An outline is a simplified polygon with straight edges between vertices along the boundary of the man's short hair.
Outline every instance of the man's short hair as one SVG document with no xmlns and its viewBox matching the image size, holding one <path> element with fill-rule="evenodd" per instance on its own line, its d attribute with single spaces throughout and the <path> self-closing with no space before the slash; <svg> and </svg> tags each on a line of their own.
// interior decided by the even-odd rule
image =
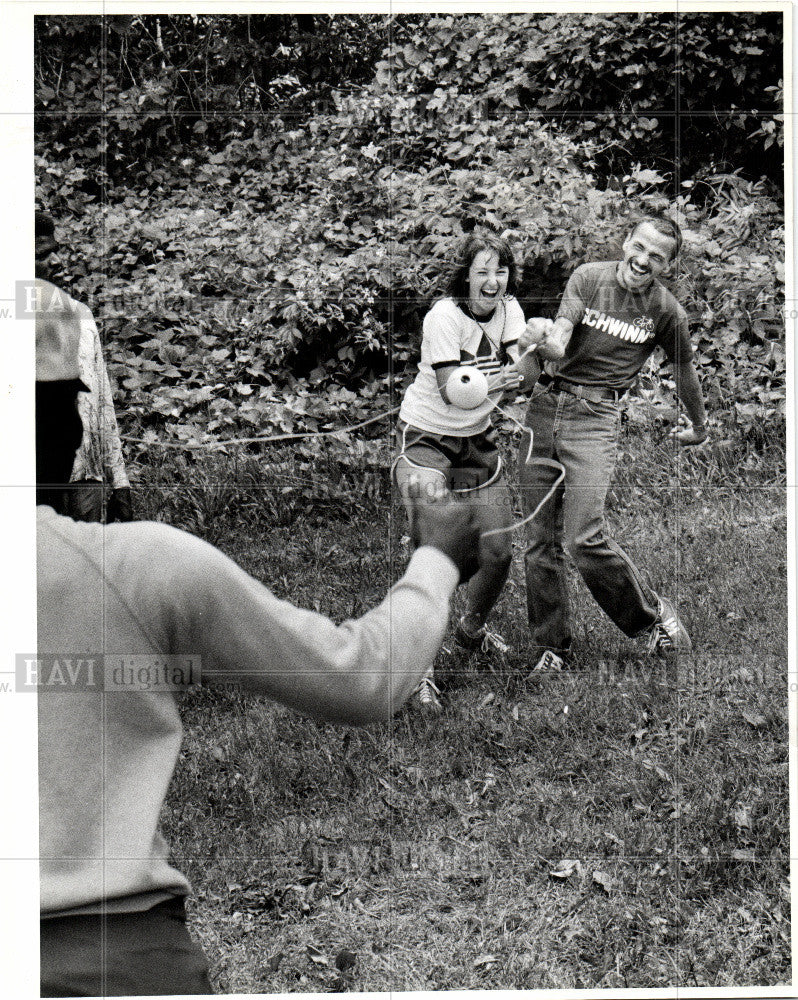
<svg viewBox="0 0 798 1000">
<path fill-rule="evenodd" d="M 639 226 L 647 223 L 660 233 L 675 241 L 675 248 L 671 259 L 675 260 L 680 252 L 683 241 L 682 233 L 678 224 L 668 216 L 656 214 L 647 214 L 635 217 L 627 233 L 627 238 L 633 234 Z"/>
</svg>

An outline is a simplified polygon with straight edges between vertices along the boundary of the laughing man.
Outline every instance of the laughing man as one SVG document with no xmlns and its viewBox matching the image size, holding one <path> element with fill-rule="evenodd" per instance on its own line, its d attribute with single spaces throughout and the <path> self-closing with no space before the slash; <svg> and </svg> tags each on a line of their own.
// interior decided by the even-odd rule
<svg viewBox="0 0 798 1000">
<path fill-rule="evenodd" d="M 622 260 L 583 264 L 570 276 L 556 317 L 538 347 L 541 357 L 555 363 L 556 375 L 541 380 L 530 402 L 526 422 L 534 438 L 531 462 L 520 462 L 524 512 L 533 511 L 553 483 L 552 458 L 564 465 L 566 475 L 562 487 L 529 525 L 525 560 L 527 603 L 536 670 L 563 669 L 570 653 L 571 640 L 564 554 L 570 556 L 596 601 L 627 637 L 646 636 L 652 653 L 689 652 L 692 643 L 671 602 L 653 592 L 629 557 L 607 533 L 604 505 L 615 462 L 620 413 L 618 404 L 655 348 L 661 346 L 673 366 L 676 391 L 692 424 L 673 432 L 682 445 L 698 445 L 707 437 L 704 401 L 693 363 L 686 312 L 659 279 L 673 268 L 683 240 L 678 226 L 667 217 L 647 216 L 635 223 L 624 240 Z M 536 318 L 528 324 L 528 336 L 537 340 L 542 322 Z M 526 457 L 527 439 L 521 443 L 521 454 Z"/>
</svg>

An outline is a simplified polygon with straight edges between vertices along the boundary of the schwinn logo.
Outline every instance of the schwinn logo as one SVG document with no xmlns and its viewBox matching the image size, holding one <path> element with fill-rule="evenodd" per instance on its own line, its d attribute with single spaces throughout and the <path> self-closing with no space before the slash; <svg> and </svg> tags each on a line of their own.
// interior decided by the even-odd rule
<svg viewBox="0 0 798 1000">
<path fill-rule="evenodd" d="M 641 316 L 632 320 L 632 324 L 636 327 L 643 329 L 649 334 L 653 335 L 655 328 L 655 326 L 653 318 L 648 316 Z"/>
</svg>

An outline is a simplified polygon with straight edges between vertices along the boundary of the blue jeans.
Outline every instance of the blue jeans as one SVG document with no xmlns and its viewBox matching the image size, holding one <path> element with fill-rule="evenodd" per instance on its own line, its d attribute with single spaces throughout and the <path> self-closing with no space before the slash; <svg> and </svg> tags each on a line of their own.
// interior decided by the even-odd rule
<svg viewBox="0 0 798 1000">
<path fill-rule="evenodd" d="M 658 600 L 626 553 L 608 536 L 604 515 L 605 501 L 615 463 L 620 413 L 617 404 L 610 401 L 592 402 L 564 392 L 538 391 L 530 401 L 525 423 L 534 434 L 531 460 L 526 464 L 529 437 L 522 438 L 519 460 L 522 498 L 525 515 L 532 512 L 557 478 L 557 470 L 544 460 L 558 460 L 565 469 L 565 480 L 526 528 L 528 544 L 525 555 L 527 603 L 533 645 L 539 650 L 550 649 L 562 654 L 568 651 L 572 639 L 569 619 L 565 556 L 569 555 L 597 603 L 626 636 L 636 636 L 652 625 L 658 615 Z"/>
</svg>

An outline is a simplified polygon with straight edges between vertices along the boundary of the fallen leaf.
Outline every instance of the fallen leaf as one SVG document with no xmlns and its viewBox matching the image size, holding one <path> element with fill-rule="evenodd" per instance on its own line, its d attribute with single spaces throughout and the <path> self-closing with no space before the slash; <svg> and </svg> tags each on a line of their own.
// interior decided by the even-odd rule
<svg viewBox="0 0 798 1000">
<path fill-rule="evenodd" d="M 608 873 L 601 871 L 593 871 L 593 882 L 602 888 L 608 894 L 614 889 L 614 881 Z"/>
<path fill-rule="evenodd" d="M 309 958 L 316 964 L 325 966 L 329 966 L 329 961 L 325 954 L 313 945 L 306 945 L 306 951 Z"/>
<path fill-rule="evenodd" d="M 496 963 L 498 960 L 496 956 L 488 954 L 484 954 L 475 959 L 473 964 L 475 968 L 485 967 Z"/>
<path fill-rule="evenodd" d="M 763 728 L 767 723 L 765 717 L 760 714 L 750 712 L 744 709 L 742 713 L 744 719 L 754 728 Z"/>
<path fill-rule="evenodd" d="M 277 952 L 268 959 L 264 964 L 265 970 L 269 972 L 277 972 L 284 957 L 284 952 Z"/>
<path fill-rule="evenodd" d="M 750 805 L 738 804 L 734 809 L 732 813 L 732 818 L 736 828 L 747 829 L 752 829 L 752 817 L 751 819 L 752 808 Z"/>
<path fill-rule="evenodd" d="M 353 968 L 357 961 L 357 954 L 345 949 L 338 953 L 335 959 L 335 967 L 341 972 L 346 972 Z"/>
<path fill-rule="evenodd" d="M 581 874 L 582 869 L 582 865 L 580 861 L 575 859 L 562 859 L 549 873 L 550 877 L 560 879 L 567 879 L 573 874 Z"/>
</svg>

